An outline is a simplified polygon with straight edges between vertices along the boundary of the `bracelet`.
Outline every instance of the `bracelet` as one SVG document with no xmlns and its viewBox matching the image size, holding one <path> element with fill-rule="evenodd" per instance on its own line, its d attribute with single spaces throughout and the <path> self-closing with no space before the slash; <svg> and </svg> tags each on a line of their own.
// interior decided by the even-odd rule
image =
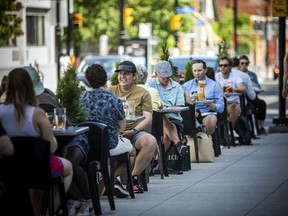
<svg viewBox="0 0 288 216">
<path fill-rule="evenodd" d="M 136 135 L 139 131 L 136 129 L 135 128 L 131 129 L 135 132 Z"/>
</svg>

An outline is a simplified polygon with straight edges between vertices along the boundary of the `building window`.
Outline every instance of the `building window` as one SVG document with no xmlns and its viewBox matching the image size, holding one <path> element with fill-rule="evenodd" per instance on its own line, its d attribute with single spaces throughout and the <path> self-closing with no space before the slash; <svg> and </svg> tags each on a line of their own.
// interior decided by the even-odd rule
<svg viewBox="0 0 288 216">
<path fill-rule="evenodd" d="M 26 17 L 26 25 L 27 31 L 26 33 L 27 45 L 44 45 L 45 41 L 44 32 L 44 16 L 30 16 L 30 15 Z"/>
</svg>

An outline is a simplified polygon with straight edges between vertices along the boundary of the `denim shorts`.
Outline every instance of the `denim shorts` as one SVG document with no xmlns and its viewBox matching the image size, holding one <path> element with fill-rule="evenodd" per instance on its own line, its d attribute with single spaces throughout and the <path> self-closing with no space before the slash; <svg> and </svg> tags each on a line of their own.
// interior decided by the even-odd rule
<svg viewBox="0 0 288 216">
<path fill-rule="evenodd" d="M 85 134 L 81 134 L 71 138 L 68 142 L 61 144 L 59 144 L 59 148 L 60 147 L 57 151 L 58 154 L 60 150 L 61 154 L 65 148 L 73 147 L 77 147 L 82 151 L 84 155 L 84 160 L 83 158 L 82 164 L 86 163 L 87 159 L 87 156 L 89 152 L 90 148 L 88 141 L 88 139 L 86 135 Z"/>
</svg>

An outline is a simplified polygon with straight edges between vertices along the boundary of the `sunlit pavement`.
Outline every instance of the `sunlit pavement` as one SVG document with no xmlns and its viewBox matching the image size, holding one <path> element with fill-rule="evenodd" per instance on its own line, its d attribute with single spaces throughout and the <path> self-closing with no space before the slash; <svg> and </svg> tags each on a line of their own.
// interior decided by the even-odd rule
<svg viewBox="0 0 288 216">
<path fill-rule="evenodd" d="M 253 145 L 248 146 L 224 147 L 222 150 L 222 155 L 216 158 L 214 163 L 192 163 L 192 169 L 186 172 L 182 175 L 171 175 L 162 179 L 157 175 L 150 177 L 150 182 L 148 185 L 148 191 L 143 194 L 136 194 L 136 199 L 127 198 L 119 199 L 115 198 L 116 208 L 115 212 L 110 210 L 106 197 L 101 199 L 103 215 L 146 215 L 148 216 L 159 215 L 176 216 L 174 215 L 217 216 L 283 216 L 288 215 L 288 170 L 287 166 L 288 162 L 288 133 L 273 133 L 252 141 Z"/>
</svg>

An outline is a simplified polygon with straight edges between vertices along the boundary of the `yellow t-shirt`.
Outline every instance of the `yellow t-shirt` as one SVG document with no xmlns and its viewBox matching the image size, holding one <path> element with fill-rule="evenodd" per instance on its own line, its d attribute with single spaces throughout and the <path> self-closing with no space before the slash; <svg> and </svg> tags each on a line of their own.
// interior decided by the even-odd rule
<svg viewBox="0 0 288 216">
<path fill-rule="evenodd" d="M 137 86 L 142 87 L 149 91 L 150 95 L 151 95 L 152 105 L 152 109 L 155 110 L 159 110 L 160 105 L 161 107 L 161 102 L 158 90 L 154 88 L 146 86 L 142 84 L 138 84 Z"/>
<path fill-rule="evenodd" d="M 151 96 L 149 92 L 145 89 L 141 87 L 134 85 L 133 86 L 130 92 L 122 92 L 120 88 L 120 85 L 115 85 L 117 86 L 112 86 L 107 89 L 109 91 L 113 93 L 118 97 L 122 98 L 126 98 L 126 100 L 134 100 L 135 102 L 135 115 L 138 116 L 143 115 L 143 111 L 146 111 L 151 113 L 153 112 L 152 107 Z M 134 128 L 140 122 L 130 122 L 126 124 L 126 130 L 130 130 Z"/>
</svg>

